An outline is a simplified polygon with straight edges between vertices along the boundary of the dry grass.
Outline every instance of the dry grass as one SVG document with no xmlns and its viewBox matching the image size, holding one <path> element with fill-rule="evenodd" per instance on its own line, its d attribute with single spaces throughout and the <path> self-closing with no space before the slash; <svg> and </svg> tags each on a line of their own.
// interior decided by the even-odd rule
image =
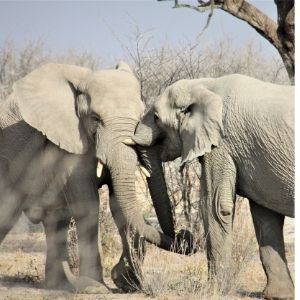
<svg viewBox="0 0 300 300">
<path fill-rule="evenodd" d="M 8 235 L 0 247 L 0 299 L 114 299 L 143 299 L 151 297 L 157 299 L 250 299 L 259 298 L 266 281 L 259 259 L 254 232 L 247 201 L 237 202 L 237 210 L 234 229 L 234 237 L 235 243 L 233 249 L 234 262 L 232 273 L 224 275 L 224 286 L 217 290 L 207 284 L 207 264 L 205 252 L 201 250 L 193 256 L 183 256 L 161 250 L 148 244 L 146 257 L 140 271 L 140 275 L 142 282 L 140 293 L 130 294 L 109 294 L 101 296 L 91 295 L 78 295 L 60 291 L 48 291 L 43 289 L 45 254 L 45 241 L 43 233 L 24 233 L 20 234 L 12 233 Z M 112 266 L 118 261 L 121 249 L 119 240 L 114 223 L 107 214 L 107 222 L 112 222 L 102 234 L 104 244 L 102 248 L 103 256 L 105 280 L 111 288 L 115 287 L 109 278 Z M 293 222 L 288 229 L 287 258 L 293 270 L 294 249 L 293 244 Z M 227 287 L 227 295 L 222 294 Z"/>
<path fill-rule="evenodd" d="M 248 288 L 248 284 L 258 275 L 258 283 L 265 281 L 261 266 L 258 260 L 257 244 L 255 238 L 254 231 L 247 203 L 238 201 L 237 206 L 236 220 L 234 230 L 233 264 L 230 274 L 227 272 L 223 277 L 224 279 L 221 287 L 216 288 L 207 282 L 207 263 L 205 251 L 200 249 L 196 254 L 187 257 L 176 254 L 163 251 L 151 245 L 149 246 L 144 264 L 136 269 L 139 271 L 139 278 L 142 283 L 141 291 L 147 295 L 160 299 L 222 299 L 226 298 L 230 299 L 242 297 L 247 297 L 253 289 Z"/>
<path fill-rule="evenodd" d="M 142 283 L 140 290 L 145 294 L 156 299 L 234 299 L 261 298 L 263 289 L 266 283 L 266 279 L 259 259 L 258 248 L 247 199 L 239 199 L 237 203 L 234 228 L 233 262 L 231 270 L 226 272 L 223 277 L 222 285 L 217 288 L 209 284 L 207 280 L 207 263 L 205 251 L 200 249 L 196 254 L 187 257 L 161 250 L 151 245 L 148 248 L 146 258 L 143 265 L 136 268 L 139 273 L 139 278 Z M 293 271 L 294 243 L 287 245 L 287 256 Z"/>
</svg>

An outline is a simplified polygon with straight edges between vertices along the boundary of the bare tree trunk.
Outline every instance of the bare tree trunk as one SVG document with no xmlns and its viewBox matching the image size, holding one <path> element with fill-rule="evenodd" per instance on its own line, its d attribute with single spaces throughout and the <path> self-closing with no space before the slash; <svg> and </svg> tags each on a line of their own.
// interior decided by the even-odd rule
<svg viewBox="0 0 300 300">
<path fill-rule="evenodd" d="M 214 8 L 219 8 L 229 13 L 233 16 L 246 22 L 258 32 L 262 36 L 270 42 L 278 51 L 283 61 L 291 82 L 294 85 L 294 53 L 295 49 L 294 40 L 294 0 L 274 0 L 277 7 L 278 16 L 277 18 L 277 22 L 274 21 L 253 5 L 244 0 L 198 0 L 198 4 L 197 6 L 179 3 L 179 0 L 174 0 L 175 8 L 182 7 L 190 8 L 199 12 L 210 10 L 207 23 L 205 27 L 206 29 L 212 16 Z M 161 2 L 166 0 L 157 0 Z"/>
<path fill-rule="evenodd" d="M 278 51 L 283 61 L 292 84 L 294 84 L 294 0 L 274 0 L 277 6 L 278 18 L 278 23 L 277 23 L 251 4 L 243 0 L 218 0 L 214 2 L 222 2 L 221 9 L 240 19 L 245 21 L 257 31 L 261 35 L 269 41 Z"/>
<path fill-rule="evenodd" d="M 295 26 L 294 19 L 295 12 L 294 9 L 294 0 L 274 0 L 277 6 L 278 19 L 278 23 L 277 34 L 281 42 L 282 46 L 281 52 L 278 48 L 278 50 L 282 58 L 288 73 L 290 79 L 294 84 L 294 79 L 295 69 L 294 65 L 295 53 L 294 27 Z"/>
</svg>

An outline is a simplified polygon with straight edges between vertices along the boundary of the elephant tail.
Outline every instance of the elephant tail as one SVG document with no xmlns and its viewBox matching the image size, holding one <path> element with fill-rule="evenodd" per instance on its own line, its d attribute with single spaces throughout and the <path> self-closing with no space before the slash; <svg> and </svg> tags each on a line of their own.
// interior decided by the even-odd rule
<svg viewBox="0 0 300 300">
<path fill-rule="evenodd" d="M 63 261 L 62 263 L 63 269 L 67 279 L 71 285 L 72 285 L 76 292 L 82 293 L 93 294 L 106 294 L 110 293 L 110 291 L 104 283 L 101 283 L 93 279 L 86 276 L 78 276 L 78 277 L 73 274 L 67 261 Z"/>
<path fill-rule="evenodd" d="M 62 264 L 65 275 L 67 279 L 72 286 L 76 288 L 78 279 L 76 277 L 72 272 L 70 268 L 69 263 L 67 261 L 63 261 Z"/>
</svg>

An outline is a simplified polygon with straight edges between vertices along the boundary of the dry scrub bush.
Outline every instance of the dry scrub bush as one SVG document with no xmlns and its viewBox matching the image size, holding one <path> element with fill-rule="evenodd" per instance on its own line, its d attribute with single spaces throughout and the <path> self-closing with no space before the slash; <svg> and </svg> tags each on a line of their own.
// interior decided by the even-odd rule
<svg viewBox="0 0 300 300">
<path fill-rule="evenodd" d="M 247 289 L 249 279 L 253 279 L 256 275 L 248 266 L 258 254 L 257 245 L 248 205 L 247 199 L 238 198 L 236 205 L 235 221 L 233 237 L 234 242 L 233 247 L 233 256 L 231 268 L 222 274 L 218 274 L 221 279 L 221 285 L 217 286 L 207 280 L 208 273 L 207 268 L 207 261 L 205 252 L 200 249 L 196 254 L 189 256 L 184 256 L 164 251 L 152 245 L 148 246 L 147 254 L 142 265 L 138 259 L 133 251 L 132 258 L 135 262 L 135 270 L 141 283 L 139 290 L 147 295 L 161 299 L 231 299 L 241 296 L 239 291 L 243 291 L 244 296 L 248 294 L 243 290 Z"/>
<path fill-rule="evenodd" d="M 23 77 L 36 68 L 47 62 L 64 63 L 73 64 L 94 69 L 100 68 L 100 58 L 88 52 L 79 52 L 71 50 L 64 54 L 54 54 L 49 51 L 46 51 L 42 39 L 35 42 L 30 41 L 20 48 L 19 48 L 11 41 L 7 41 L 0 49 L 0 101 L 8 96 L 11 92 L 13 83 Z"/>
<path fill-rule="evenodd" d="M 143 33 L 137 28 L 128 46 L 124 42 L 122 45 L 132 63 L 136 75 L 140 81 L 143 99 L 148 105 L 169 85 L 180 79 L 190 79 L 204 77 L 218 77 L 229 74 L 238 73 L 258 78 L 259 79 L 276 83 L 289 84 L 289 80 L 285 69 L 281 59 L 263 55 L 261 47 L 254 45 L 252 41 L 240 48 L 236 48 L 232 46 L 232 39 L 226 38 L 218 42 L 209 44 L 199 42 L 186 42 L 178 46 L 171 45 L 166 42 L 157 48 L 150 48 L 151 33 Z"/>
<path fill-rule="evenodd" d="M 75 220 L 72 218 L 70 223 L 68 233 L 67 240 L 68 254 L 70 267 L 75 274 L 78 275 L 79 273 L 79 264 L 78 245 L 78 240 L 76 228 Z"/>
<path fill-rule="evenodd" d="M 0 50 L 0 100 L 4 99 L 11 91 L 12 85 L 15 81 L 21 78 L 27 74 L 45 61 L 44 51 L 43 49 L 43 45 L 40 40 L 35 43 L 29 43 L 21 49 L 17 49 L 13 42 L 7 41 Z"/>
</svg>

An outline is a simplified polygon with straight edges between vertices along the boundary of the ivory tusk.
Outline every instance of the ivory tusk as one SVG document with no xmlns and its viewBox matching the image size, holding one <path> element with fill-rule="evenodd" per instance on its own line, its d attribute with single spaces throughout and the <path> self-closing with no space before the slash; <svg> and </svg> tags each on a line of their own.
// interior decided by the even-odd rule
<svg viewBox="0 0 300 300">
<path fill-rule="evenodd" d="M 97 177 L 100 178 L 102 174 L 103 170 L 103 165 L 99 162 L 101 161 L 98 161 L 96 175 L 97 173 Z"/>
<path fill-rule="evenodd" d="M 136 143 L 132 138 L 128 138 L 123 141 L 124 144 L 132 146 L 132 145 L 136 145 Z"/>
<path fill-rule="evenodd" d="M 139 167 L 141 171 L 147 178 L 151 177 L 151 176 L 149 172 L 145 167 L 140 165 Z"/>
</svg>

